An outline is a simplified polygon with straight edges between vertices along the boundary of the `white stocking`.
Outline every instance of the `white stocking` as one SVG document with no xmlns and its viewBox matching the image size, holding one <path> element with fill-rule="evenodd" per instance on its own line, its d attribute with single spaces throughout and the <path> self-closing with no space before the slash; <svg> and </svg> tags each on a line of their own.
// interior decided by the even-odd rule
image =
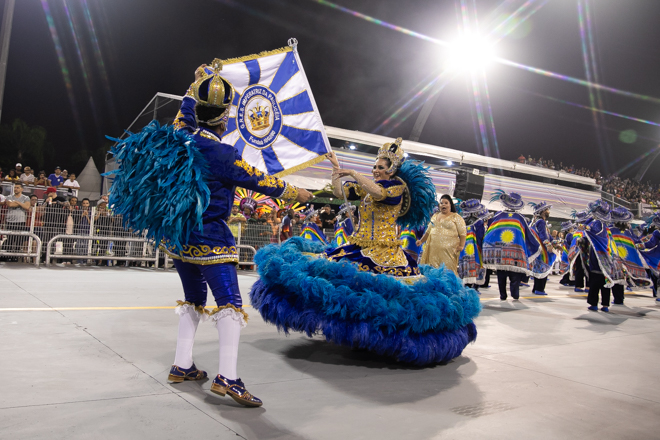
<svg viewBox="0 0 660 440">
<path fill-rule="evenodd" d="M 230 380 L 234 380 L 238 378 L 237 371 L 237 363 L 240 334 L 242 325 L 242 321 L 232 314 L 223 316 L 216 320 L 216 327 L 218 331 L 219 339 L 219 374 Z"/>
<path fill-rule="evenodd" d="M 193 363 L 192 351 L 196 332 L 200 319 L 200 314 L 195 310 L 193 306 L 187 304 L 176 308 L 176 312 L 180 317 L 178 332 L 177 344 L 174 365 L 184 369 L 190 368 Z"/>
</svg>

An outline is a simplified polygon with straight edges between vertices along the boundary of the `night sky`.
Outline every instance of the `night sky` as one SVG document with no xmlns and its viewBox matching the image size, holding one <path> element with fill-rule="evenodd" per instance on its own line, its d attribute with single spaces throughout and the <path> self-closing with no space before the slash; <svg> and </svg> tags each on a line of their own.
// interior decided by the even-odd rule
<svg viewBox="0 0 660 440">
<path fill-rule="evenodd" d="M 190 84 L 196 67 L 215 58 L 231 58 L 285 46 L 289 37 L 297 37 L 301 57 L 325 125 L 408 138 L 427 93 L 422 94 L 394 118 L 387 119 L 444 70 L 447 48 L 371 22 L 312 0 L 17 0 L 12 31 L 2 117 L 3 124 L 18 118 L 45 128 L 55 154 L 46 161 L 46 170 L 58 165 L 79 172 L 88 157 L 108 145 L 103 135 L 119 136 L 157 91 L 182 95 Z M 624 169 L 622 175 L 632 177 L 644 161 L 625 167 L 659 145 L 659 126 L 604 114 L 595 119 L 592 112 L 563 101 L 590 107 L 589 88 L 493 62 L 484 69 L 500 158 L 514 160 L 522 153 L 609 172 Z M 593 53 L 590 74 L 598 83 L 624 91 L 660 99 L 659 0 L 583 0 L 589 18 Z M 586 80 L 577 0 L 537 0 L 531 4 L 544 6 L 517 27 L 508 25 L 499 30 L 512 31 L 496 44 L 497 55 L 514 62 Z M 419 141 L 469 152 L 484 153 L 470 75 L 464 72 L 451 81 L 440 93 Z M 460 0 L 336 0 L 336 4 L 436 39 L 451 41 L 459 34 Z M 594 98 L 599 108 L 625 116 L 660 123 L 660 103 L 604 91 Z M 477 18 L 482 33 L 488 32 L 525 1 L 476 1 Z M 660 158 L 645 176 L 660 183 Z M 488 151 L 496 156 L 493 133 L 488 125 Z M 482 81 L 482 106 L 486 106 Z"/>
</svg>

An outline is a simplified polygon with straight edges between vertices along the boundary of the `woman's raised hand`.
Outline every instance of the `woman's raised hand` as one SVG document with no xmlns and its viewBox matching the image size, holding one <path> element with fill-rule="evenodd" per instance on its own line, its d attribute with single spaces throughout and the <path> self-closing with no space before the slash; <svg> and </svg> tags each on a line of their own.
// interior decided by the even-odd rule
<svg viewBox="0 0 660 440">
<path fill-rule="evenodd" d="M 331 163 L 333 167 L 333 168 L 338 169 L 340 168 L 340 166 L 337 158 L 335 153 L 334 152 L 330 152 L 326 154 L 326 156 Z"/>
</svg>

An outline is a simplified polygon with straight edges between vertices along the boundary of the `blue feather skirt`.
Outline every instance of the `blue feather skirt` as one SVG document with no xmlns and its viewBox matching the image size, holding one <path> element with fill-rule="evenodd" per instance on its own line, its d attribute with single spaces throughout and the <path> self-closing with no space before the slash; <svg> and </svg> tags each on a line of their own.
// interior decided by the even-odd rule
<svg viewBox="0 0 660 440">
<path fill-rule="evenodd" d="M 406 284 L 391 276 L 359 271 L 355 263 L 344 261 L 335 262 L 321 257 L 309 257 L 310 253 L 321 254 L 325 249 L 322 245 L 294 237 L 279 245 L 269 245 L 259 250 L 255 257 L 260 277 L 249 293 L 253 307 L 259 311 L 263 318 L 287 334 L 290 330 L 302 332 L 310 336 L 320 333 L 331 343 L 369 350 L 379 355 L 391 357 L 400 362 L 421 366 L 446 362 L 460 355 L 468 343 L 476 340 L 477 332 L 473 321 L 482 309 L 478 295 L 473 289 L 464 287 L 454 273 L 442 267 L 437 269 L 427 266 L 420 266 L 424 278 L 413 284 Z"/>
</svg>

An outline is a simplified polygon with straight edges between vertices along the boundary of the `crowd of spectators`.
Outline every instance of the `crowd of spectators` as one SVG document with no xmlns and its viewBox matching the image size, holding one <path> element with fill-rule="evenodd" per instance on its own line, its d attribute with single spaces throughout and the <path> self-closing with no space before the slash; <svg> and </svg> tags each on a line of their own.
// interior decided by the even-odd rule
<svg viewBox="0 0 660 440">
<path fill-rule="evenodd" d="M 542 157 L 538 159 L 533 158 L 530 156 L 526 157 L 522 154 L 518 157 L 517 162 L 530 165 L 564 172 L 581 176 L 595 179 L 597 184 L 601 184 L 602 175 L 599 170 L 593 171 L 583 167 L 581 168 L 575 167 L 572 163 L 570 166 L 562 164 L 563 162 L 556 163 L 551 159 L 545 159 Z"/>
<path fill-rule="evenodd" d="M 657 207 L 660 203 L 660 186 L 654 185 L 650 182 L 643 183 L 630 179 L 623 179 L 615 175 L 611 175 L 603 179 L 602 185 L 603 191 L 634 203 L 646 203 Z"/>
<path fill-rule="evenodd" d="M 17 163 L 15 167 L 5 172 L 0 167 L 0 180 L 4 182 L 15 183 L 22 183 L 25 185 L 63 188 L 67 188 L 73 190 L 78 190 L 80 186 L 76 179 L 76 173 L 69 173 L 66 169 L 62 170 L 59 166 L 55 167 L 54 172 L 46 177 L 46 173 L 43 169 L 35 176 L 34 170 L 29 166 L 23 167 L 21 163 Z"/>
<path fill-rule="evenodd" d="M 596 183 L 602 186 L 602 190 L 617 197 L 633 203 L 645 203 L 657 206 L 660 204 L 660 186 L 654 185 L 650 182 L 643 183 L 630 179 L 624 179 L 614 174 L 603 177 L 599 170 L 593 171 L 583 167 L 579 169 L 573 165 L 566 166 L 560 161 L 558 165 L 551 159 L 544 159 L 543 157 L 536 159 L 530 156 L 526 157 L 521 154 L 517 160 L 518 162 L 550 169 L 563 171 L 569 173 L 595 179 Z"/>
<path fill-rule="evenodd" d="M 246 206 L 241 213 L 238 205 L 234 205 L 227 223 L 235 238 L 239 238 L 239 224 L 241 224 L 241 238 L 245 241 L 246 235 L 245 231 L 250 231 L 248 240 L 253 239 L 257 236 L 255 243 L 249 243 L 257 248 L 265 244 L 278 242 L 278 236 L 280 241 L 284 241 L 296 234 L 305 220 L 304 216 L 292 209 L 281 209 L 277 211 L 258 210 L 254 211 Z M 336 215 L 335 211 L 331 209 L 330 205 L 325 205 L 318 214 L 313 215 L 308 221 L 314 222 L 322 229 L 333 232 Z"/>
</svg>

